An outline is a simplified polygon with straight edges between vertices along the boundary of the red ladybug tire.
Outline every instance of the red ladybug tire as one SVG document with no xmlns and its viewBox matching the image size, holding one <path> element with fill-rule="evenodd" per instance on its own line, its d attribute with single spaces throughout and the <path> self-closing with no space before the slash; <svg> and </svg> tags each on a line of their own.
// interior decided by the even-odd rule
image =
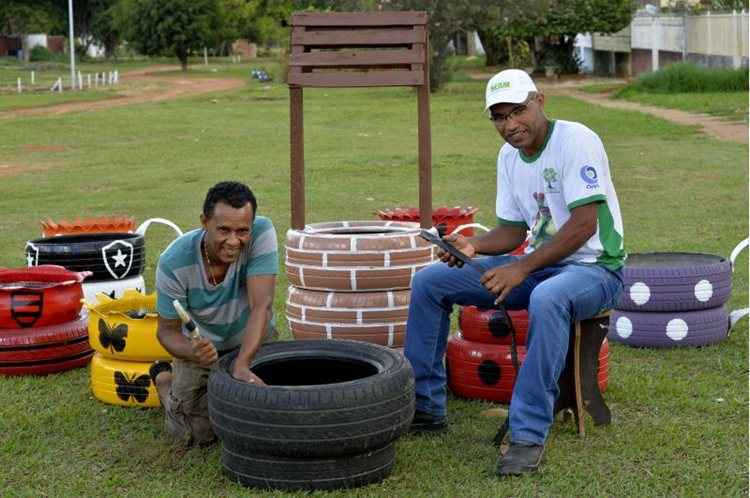
<svg viewBox="0 0 750 498">
<path fill-rule="evenodd" d="M 492 309 L 483 309 L 472 306 L 465 306 L 461 308 L 459 318 L 459 328 L 464 339 L 475 342 L 491 344 L 503 344 L 510 345 L 511 341 L 509 332 L 506 334 L 494 335 L 490 329 L 489 324 L 491 318 L 494 312 Z M 510 317 L 516 331 L 516 340 L 518 345 L 525 345 L 527 335 L 529 322 L 527 310 L 518 310 L 516 311 L 507 311 Z"/>
<path fill-rule="evenodd" d="M 504 403 L 509 403 L 511 398 L 513 386 L 515 382 L 515 373 L 511 362 L 510 347 L 506 345 L 486 344 L 469 341 L 459 335 L 449 339 L 447 352 L 448 374 L 448 386 L 454 394 L 460 397 L 472 399 L 480 399 Z M 598 377 L 600 390 L 605 391 L 608 381 L 608 369 L 609 346 L 605 339 L 600 351 Z M 526 347 L 518 346 L 519 363 L 522 365 L 526 355 Z"/>
</svg>

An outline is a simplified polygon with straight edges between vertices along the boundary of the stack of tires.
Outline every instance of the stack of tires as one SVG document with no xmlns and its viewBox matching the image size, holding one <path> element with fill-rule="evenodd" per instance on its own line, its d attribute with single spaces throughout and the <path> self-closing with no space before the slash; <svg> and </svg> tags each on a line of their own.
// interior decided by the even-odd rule
<svg viewBox="0 0 750 498">
<path fill-rule="evenodd" d="M 415 222 L 375 221 L 348 221 L 310 224 L 303 230 L 288 230 L 286 237 L 286 272 L 290 284 L 286 306 L 286 314 L 289 325 L 295 339 L 353 339 L 396 348 L 403 346 L 412 278 L 415 273 L 433 261 L 434 251 L 431 244 L 419 237 L 419 226 Z"/>
<path fill-rule="evenodd" d="M 155 388 L 149 376 L 149 368 L 154 361 L 172 359 L 167 351 L 162 347 L 157 338 L 157 327 L 158 317 L 155 311 L 156 303 L 155 294 L 147 295 L 131 289 L 126 291 L 119 299 L 113 299 L 103 294 L 99 294 L 95 303 L 87 303 L 89 314 L 89 339 L 91 346 L 96 352 L 91 362 L 91 390 L 96 398 L 108 404 L 133 407 L 159 407 L 159 399 Z"/>
<path fill-rule="evenodd" d="M 81 312 L 83 292 L 81 284 L 88 274 L 72 272 L 58 266 L 45 265 L 34 268 L 10 269 L 0 269 L 0 375 L 40 375 L 54 373 L 85 366 L 89 361 L 93 352 L 88 342 L 87 315 Z"/>
<path fill-rule="evenodd" d="M 730 296 L 732 281 L 732 265 L 728 259 L 716 255 L 688 253 L 643 253 L 630 255 L 623 270 L 624 288 L 621 298 L 611 317 L 611 326 L 608 335 L 610 339 L 627 345 L 641 347 L 699 346 L 711 344 L 724 340 L 727 336 L 729 328 L 729 314 L 725 306 Z"/>
<path fill-rule="evenodd" d="M 87 233 L 43 238 L 27 241 L 25 249 L 26 265 L 30 267 L 46 264 L 60 265 L 72 271 L 89 271 L 93 273 L 82 287 L 86 301 L 93 301 L 98 293 L 102 292 L 113 298 L 121 296 L 125 289 L 145 290 L 144 281 L 142 274 L 145 264 L 145 248 L 143 235 L 136 233 Z"/>
<path fill-rule="evenodd" d="M 510 330 L 501 323 L 492 323 L 493 311 L 470 306 L 460 308 L 459 325 L 459 333 L 449 339 L 446 357 L 448 369 L 448 385 L 452 392 L 458 396 L 470 399 L 479 399 L 509 404 L 516 377 L 512 362 Z M 516 337 L 519 367 L 526 357 L 526 342 L 528 327 L 528 314 L 526 310 L 508 312 L 516 332 Z M 605 338 L 600 351 L 598 369 L 598 381 L 601 391 L 607 390 L 608 378 L 609 346 Z"/>
<path fill-rule="evenodd" d="M 223 442 L 222 463 L 225 474 L 231 479 L 246 486 L 295 490 L 332 489 L 359 486 L 380 481 L 388 475 L 393 465 L 396 439 L 407 431 L 414 414 L 414 378 L 410 365 L 400 353 L 384 347 L 357 341 L 334 340 L 277 342 L 263 345 L 252 361 L 251 368 L 267 385 L 259 386 L 235 380 L 229 372 L 237 353 L 223 356 L 212 369 L 208 383 L 208 405 L 211 424 L 218 438 Z"/>
</svg>

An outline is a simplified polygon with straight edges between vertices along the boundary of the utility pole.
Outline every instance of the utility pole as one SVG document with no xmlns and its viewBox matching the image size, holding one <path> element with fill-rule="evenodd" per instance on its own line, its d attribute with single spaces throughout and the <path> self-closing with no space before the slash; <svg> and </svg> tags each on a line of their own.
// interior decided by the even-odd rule
<svg viewBox="0 0 750 498">
<path fill-rule="evenodd" d="M 71 85 L 75 89 L 76 74 L 75 67 L 75 47 L 73 22 L 73 0 L 68 0 L 69 26 L 70 54 L 70 63 Z"/>
</svg>

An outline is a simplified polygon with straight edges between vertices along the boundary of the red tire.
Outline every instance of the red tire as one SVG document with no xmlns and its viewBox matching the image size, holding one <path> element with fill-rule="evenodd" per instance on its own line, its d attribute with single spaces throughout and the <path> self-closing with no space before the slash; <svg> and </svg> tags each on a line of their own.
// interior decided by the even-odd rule
<svg viewBox="0 0 750 498">
<path fill-rule="evenodd" d="M 454 394 L 460 397 L 472 399 L 479 399 L 504 403 L 509 403 L 515 381 L 515 373 L 511 361 L 510 346 L 498 344 L 485 344 L 468 341 L 459 335 L 451 338 L 448 343 L 447 353 L 448 373 L 448 386 Z M 609 348 L 606 339 L 600 349 L 598 379 L 600 390 L 605 391 L 608 381 L 608 366 Z M 518 346 L 519 365 L 523 363 L 526 355 L 526 346 Z"/>
<path fill-rule="evenodd" d="M 43 265 L 38 267 L 0 270 L 0 329 L 39 327 L 53 325 L 75 320 L 81 310 L 83 294 L 81 284 L 86 274 L 69 271 L 61 266 L 51 265 Z"/>
<path fill-rule="evenodd" d="M 93 349 L 72 357 L 44 361 L 46 362 L 28 363 L 17 365 L 0 365 L 0 375 L 12 376 L 21 375 L 44 375 L 61 372 L 73 369 L 87 366 L 93 354 Z"/>
<path fill-rule="evenodd" d="M 37 346 L 45 344 L 50 344 L 71 342 L 83 338 L 88 339 L 88 315 L 83 313 L 75 320 L 61 324 L 42 327 L 35 327 L 24 329 L 4 329 L 0 328 L 0 350 L 13 348 L 19 349 Z"/>
<path fill-rule="evenodd" d="M 472 306 L 464 306 L 460 308 L 459 321 L 459 328 L 464 339 L 474 342 L 490 344 L 499 344 L 510 345 L 511 341 L 510 334 L 504 335 L 493 335 L 489 327 L 489 322 L 494 312 L 492 309 L 483 309 Z M 517 311 L 507 311 L 510 317 L 516 331 L 516 340 L 518 345 L 525 345 L 528 331 L 529 319 L 527 310 L 519 310 Z"/>
<path fill-rule="evenodd" d="M 93 352 L 88 341 L 88 315 L 84 314 L 76 320 L 58 325 L 20 329 L 0 329 L 0 375 L 41 375 L 59 372 L 87 365 Z"/>
</svg>

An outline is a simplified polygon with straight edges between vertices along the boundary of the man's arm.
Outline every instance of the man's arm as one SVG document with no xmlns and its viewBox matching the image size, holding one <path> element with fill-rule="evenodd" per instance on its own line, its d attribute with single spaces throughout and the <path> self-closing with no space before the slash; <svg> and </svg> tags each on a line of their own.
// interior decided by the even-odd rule
<svg viewBox="0 0 750 498">
<path fill-rule="evenodd" d="M 260 275 L 247 277 L 247 294 L 251 313 L 245 329 L 243 340 L 237 357 L 232 365 L 232 376 L 236 379 L 252 383 L 263 384 L 262 380 L 252 373 L 249 367 L 251 361 L 259 348 L 266 333 L 272 314 L 272 309 L 275 290 L 276 275 Z"/>
<path fill-rule="evenodd" d="M 545 243 L 538 249 L 514 263 L 488 270 L 482 277 L 480 281 L 489 291 L 498 296 L 497 302 L 503 301 L 514 287 L 522 283 L 530 273 L 538 269 L 557 263 L 576 252 L 597 231 L 597 202 L 574 208 L 571 212 L 571 216 L 550 241 Z"/>
<path fill-rule="evenodd" d="M 218 358 L 218 354 L 212 342 L 206 338 L 202 338 L 192 341 L 181 333 L 181 324 L 180 320 L 168 319 L 158 316 L 157 337 L 162 346 L 174 357 L 193 362 L 207 368 Z"/>
</svg>

